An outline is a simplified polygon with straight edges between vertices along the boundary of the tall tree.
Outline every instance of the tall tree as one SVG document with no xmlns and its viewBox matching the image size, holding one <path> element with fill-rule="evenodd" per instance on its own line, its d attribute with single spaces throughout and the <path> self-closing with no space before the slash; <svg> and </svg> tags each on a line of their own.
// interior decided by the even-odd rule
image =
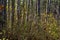
<svg viewBox="0 0 60 40">
<path fill-rule="evenodd" d="M 38 0 L 38 5 L 37 3 L 38 7 L 38 14 L 40 17 L 40 0 Z"/>
</svg>

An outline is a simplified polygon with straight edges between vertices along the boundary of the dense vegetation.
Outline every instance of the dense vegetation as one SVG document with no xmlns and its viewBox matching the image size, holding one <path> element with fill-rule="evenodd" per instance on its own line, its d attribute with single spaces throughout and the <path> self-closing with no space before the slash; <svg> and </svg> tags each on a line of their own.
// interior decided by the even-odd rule
<svg viewBox="0 0 60 40">
<path fill-rule="evenodd" d="M 2 1 L 4 6 L 4 10 L 0 10 L 0 36 L 1 34 L 0 39 L 6 40 L 4 39 L 9 40 L 60 40 L 60 33 L 59 35 L 60 31 L 60 15 L 59 17 L 60 13 L 59 10 L 60 12 L 60 0 L 4 0 Z"/>
</svg>

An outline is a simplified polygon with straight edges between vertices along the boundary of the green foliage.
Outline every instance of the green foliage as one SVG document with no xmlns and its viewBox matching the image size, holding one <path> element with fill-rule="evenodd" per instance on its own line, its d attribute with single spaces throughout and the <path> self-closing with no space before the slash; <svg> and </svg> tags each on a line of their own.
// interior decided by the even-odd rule
<svg viewBox="0 0 60 40">
<path fill-rule="evenodd" d="M 53 2 L 49 5 L 53 5 L 49 7 L 51 8 L 50 9 L 51 11 L 50 12 L 52 13 L 47 13 L 48 2 L 47 1 L 49 0 L 43 0 L 45 1 L 41 0 L 40 7 L 40 16 L 38 16 L 38 5 L 37 7 L 38 3 L 37 5 L 38 1 L 36 0 L 27 0 L 29 1 L 26 0 L 22 1 L 24 0 L 20 0 L 20 4 L 19 5 L 17 1 L 19 0 L 16 0 L 12 2 L 12 0 L 9 0 L 9 2 L 7 2 L 6 9 L 6 16 L 7 14 L 6 21 L 6 29 L 4 29 L 2 30 L 4 34 L 3 39 L 4 40 L 6 36 L 9 36 L 7 38 L 9 38 L 11 40 L 15 40 L 16 37 L 18 40 L 22 39 L 20 40 L 53 40 L 53 39 L 57 40 L 57 37 L 58 39 L 60 35 L 59 34 L 58 29 L 59 31 L 58 20 L 54 17 L 53 13 L 54 15 L 53 10 L 55 10 L 55 2 L 58 2 L 53 0 L 52 0 Z M 2 20 L 2 17 L 0 17 L 0 20 Z M 12 6 L 12 3 L 14 5 Z M 15 8 L 11 8 L 13 7 L 14 7 Z M 56 11 L 58 11 L 57 9 Z M 30 3 L 29 4 L 29 2 L 30 2 Z M 18 8 L 18 9 L 17 10 L 17 8 Z M 1 33 L 0 32 L 0 34 L 1 34 Z M 7 34 L 8 35 L 6 35 L 6 34 Z M 7 40 L 8 40 L 9 39 L 7 39 Z"/>
</svg>

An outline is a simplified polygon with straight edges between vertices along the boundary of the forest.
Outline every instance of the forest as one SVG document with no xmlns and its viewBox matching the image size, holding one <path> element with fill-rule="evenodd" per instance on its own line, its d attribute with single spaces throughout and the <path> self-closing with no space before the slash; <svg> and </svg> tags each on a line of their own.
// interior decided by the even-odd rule
<svg viewBox="0 0 60 40">
<path fill-rule="evenodd" d="M 60 40 L 60 0 L 0 0 L 0 40 Z"/>
</svg>

